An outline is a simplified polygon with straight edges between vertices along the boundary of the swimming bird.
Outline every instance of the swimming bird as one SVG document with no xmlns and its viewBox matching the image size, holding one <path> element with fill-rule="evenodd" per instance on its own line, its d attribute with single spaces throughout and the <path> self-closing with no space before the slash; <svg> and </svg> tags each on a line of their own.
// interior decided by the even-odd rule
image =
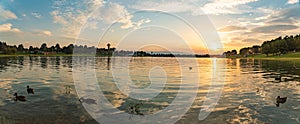
<svg viewBox="0 0 300 124">
<path fill-rule="evenodd" d="M 29 87 L 29 84 L 27 87 L 27 93 L 29 94 L 31 94 L 29 93 L 34 94 L 34 90 L 33 89 Z"/>
<path fill-rule="evenodd" d="M 284 97 L 280 98 L 280 96 L 277 96 L 276 101 L 276 106 L 279 107 L 280 102 L 282 104 L 286 102 L 287 98 L 288 97 Z"/>
<path fill-rule="evenodd" d="M 144 105 L 142 104 L 144 103 L 139 103 L 132 106 L 129 106 L 128 110 L 130 114 L 140 115 L 144 115 L 140 110 L 140 106 Z"/>
<path fill-rule="evenodd" d="M 189 67 L 189 70 L 192 70 L 192 67 Z"/>
<path fill-rule="evenodd" d="M 279 76 L 275 77 L 275 80 L 281 81 L 281 75 L 277 75 Z"/>
<path fill-rule="evenodd" d="M 82 103 L 91 104 L 97 104 L 96 101 L 96 100 L 88 98 L 86 99 L 82 97 L 78 100 Z"/>
<path fill-rule="evenodd" d="M 16 92 L 14 95 L 16 99 L 16 101 L 19 100 L 20 101 L 24 101 L 22 102 L 26 101 L 26 100 L 25 96 L 18 96 L 18 94 Z"/>
<path fill-rule="evenodd" d="M 279 103 L 285 103 L 287 99 L 287 97 L 282 97 L 281 99 L 279 95 L 276 99 L 276 102 Z"/>
</svg>

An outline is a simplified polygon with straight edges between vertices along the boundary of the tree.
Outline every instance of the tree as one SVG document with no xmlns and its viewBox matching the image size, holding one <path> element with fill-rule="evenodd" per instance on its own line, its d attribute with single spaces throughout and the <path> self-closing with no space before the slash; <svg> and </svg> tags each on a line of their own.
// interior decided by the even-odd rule
<svg viewBox="0 0 300 124">
<path fill-rule="evenodd" d="M 251 47 L 246 47 L 248 48 L 242 48 L 239 53 L 241 55 L 247 55 L 251 53 L 250 48 Z"/>
<path fill-rule="evenodd" d="M 63 52 L 67 54 L 73 54 L 74 45 L 72 44 L 68 45 L 68 46 L 63 48 Z"/>
<path fill-rule="evenodd" d="M 47 52 L 47 44 L 45 43 L 43 43 L 40 48 L 41 51 L 46 52 Z"/>
<path fill-rule="evenodd" d="M 18 53 L 19 52 L 23 52 L 24 50 L 23 44 L 19 44 L 17 48 Z"/>
<path fill-rule="evenodd" d="M 255 54 L 261 53 L 261 46 L 255 45 L 253 46 L 252 47 L 254 55 Z"/>
<path fill-rule="evenodd" d="M 15 46 L 8 46 L 6 50 L 5 51 L 6 54 L 13 54 L 17 52 L 17 47 Z"/>
<path fill-rule="evenodd" d="M 7 45 L 4 41 L 3 44 L 1 41 L 0 44 L 0 49 L 1 53 L 6 53 L 7 49 Z"/>
<path fill-rule="evenodd" d="M 29 51 L 34 51 L 33 46 L 30 46 L 29 49 Z"/>
<path fill-rule="evenodd" d="M 237 54 L 237 50 L 232 50 L 231 53 L 232 55 L 236 55 Z"/>
<path fill-rule="evenodd" d="M 59 44 L 57 43 L 55 46 L 55 52 L 59 53 L 60 51 L 61 53 L 61 48 Z"/>
<path fill-rule="evenodd" d="M 51 50 L 48 51 L 54 52 L 55 50 L 55 46 L 51 46 L 49 49 Z"/>
</svg>

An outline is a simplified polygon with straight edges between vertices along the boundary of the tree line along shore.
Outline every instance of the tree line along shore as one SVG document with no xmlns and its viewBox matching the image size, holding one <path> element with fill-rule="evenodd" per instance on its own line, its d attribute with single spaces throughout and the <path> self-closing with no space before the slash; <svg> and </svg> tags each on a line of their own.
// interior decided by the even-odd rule
<svg viewBox="0 0 300 124">
<path fill-rule="evenodd" d="M 108 42 L 107 47 L 108 48 L 97 48 L 93 46 L 91 47 L 86 46 L 88 45 L 76 45 L 70 44 L 67 46 L 60 47 L 60 45 L 58 44 L 51 46 L 48 47 L 46 43 L 44 43 L 39 47 L 35 47 L 31 46 L 28 48 L 24 48 L 23 44 L 19 44 L 18 46 L 14 45 L 8 45 L 4 42 L 0 42 L 0 55 L 4 56 L 19 55 L 41 56 L 71 56 L 76 54 L 77 55 L 92 55 L 107 56 L 111 56 L 115 50 L 115 48 L 110 48 L 110 44 Z"/>
<path fill-rule="evenodd" d="M 46 43 L 44 43 L 39 47 L 28 46 L 30 48 L 24 48 L 23 44 L 19 44 L 18 46 L 14 45 L 8 45 L 4 42 L 0 42 L 0 56 L 113 56 L 111 55 L 118 56 L 124 56 L 147 57 L 215 57 L 238 58 L 296 58 L 300 58 L 300 34 L 293 36 L 278 37 L 278 38 L 263 42 L 263 44 L 259 45 L 255 45 L 251 47 L 246 47 L 239 50 L 239 54 L 237 50 L 233 50 L 225 52 L 221 55 L 195 54 L 196 55 L 173 54 L 169 52 L 167 53 L 160 53 L 140 51 L 125 51 L 121 50 L 116 52 L 116 48 L 111 48 L 109 43 L 107 44 L 107 48 L 97 48 L 93 46 L 89 47 L 86 45 L 76 45 L 70 44 L 66 46 L 61 47 L 58 43 L 56 45 L 48 47 Z"/>
<path fill-rule="evenodd" d="M 116 48 L 111 48 L 109 43 L 107 44 L 107 48 L 103 48 L 89 47 L 86 45 L 75 45 L 71 44 L 67 46 L 62 47 L 58 44 L 48 47 L 46 43 L 44 43 L 39 47 L 35 47 L 31 46 L 28 48 L 24 48 L 23 44 L 21 44 L 17 45 L 19 46 L 13 45 L 14 46 L 8 45 L 4 42 L 0 42 L 0 57 L 11 56 L 124 56 L 145 57 L 211 57 L 207 54 L 202 54 L 204 55 L 198 54 L 193 55 L 191 54 L 173 54 L 170 52 L 156 52 L 134 51 L 123 51 L 125 50 L 116 51 Z"/>
<path fill-rule="evenodd" d="M 274 58 L 300 58 L 300 34 L 294 36 L 293 35 L 289 36 L 281 37 L 283 36 L 278 37 L 278 38 L 267 41 L 264 41 L 263 44 L 259 45 L 255 45 L 251 47 L 246 47 L 239 50 L 239 54 L 238 55 L 237 50 L 235 50 L 224 52 L 224 55 L 228 58 Z"/>
</svg>

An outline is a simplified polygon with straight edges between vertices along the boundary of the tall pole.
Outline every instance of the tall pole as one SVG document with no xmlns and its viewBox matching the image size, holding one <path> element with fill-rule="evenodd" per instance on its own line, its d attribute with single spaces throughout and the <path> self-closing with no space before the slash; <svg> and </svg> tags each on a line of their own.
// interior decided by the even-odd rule
<svg viewBox="0 0 300 124">
<path fill-rule="evenodd" d="M 108 51 L 110 48 L 110 43 L 108 43 L 107 45 Z"/>
</svg>

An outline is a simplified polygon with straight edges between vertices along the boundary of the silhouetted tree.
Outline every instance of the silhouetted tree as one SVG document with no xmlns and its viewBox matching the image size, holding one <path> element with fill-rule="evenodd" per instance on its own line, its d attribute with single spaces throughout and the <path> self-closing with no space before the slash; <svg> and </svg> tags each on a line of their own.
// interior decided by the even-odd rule
<svg viewBox="0 0 300 124">
<path fill-rule="evenodd" d="M 262 51 L 260 52 L 267 55 L 265 56 L 269 56 L 270 54 L 277 55 L 285 54 L 289 52 L 299 52 L 300 50 L 300 34 L 293 36 L 285 36 L 283 39 L 281 36 L 277 38 L 273 39 L 272 40 L 263 42 L 264 43 L 260 46 L 254 46 L 248 50 L 248 53 L 255 53 L 253 54 L 260 53 L 257 51 Z M 240 50 L 240 54 L 246 54 L 247 48 L 243 48 Z"/>
<path fill-rule="evenodd" d="M 236 55 L 237 54 L 237 50 L 232 50 L 231 53 L 231 55 Z"/>
<path fill-rule="evenodd" d="M 46 52 L 47 52 L 47 44 L 45 43 L 43 43 L 40 48 L 41 51 Z"/>
<path fill-rule="evenodd" d="M 59 53 L 60 51 L 61 53 L 61 48 L 59 44 L 57 43 L 55 46 L 55 52 Z"/>
<path fill-rule="evenodd" d="M 68 46 L 63 48 L 63 52 L 67 54 L 72 54 L 73 52 L 74 46 L 75 45 L 72 44 L 68 45 Z"/>
<path fill-rule="evenodd" d="M 23 44 L 19 44 L 17 48 L 18 53 L 19 52 L 23 52 L 24 50 Z"/>
</svg>

